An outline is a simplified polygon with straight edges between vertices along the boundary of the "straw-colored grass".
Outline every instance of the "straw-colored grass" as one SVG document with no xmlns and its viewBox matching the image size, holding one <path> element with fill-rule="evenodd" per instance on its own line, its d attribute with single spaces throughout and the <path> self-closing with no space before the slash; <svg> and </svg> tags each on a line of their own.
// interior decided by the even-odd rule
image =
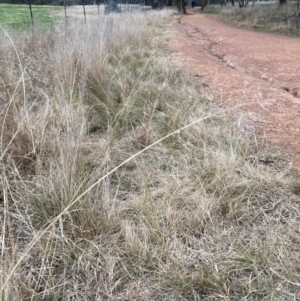
<svg viewBox="0 0 300 301">
<path fill-rule="evenodd" d="M 0 174 L 1 196 L 0 202 L 1 242 L 0 270 L 1 300 L 203 300 L 296 300 L 300 297 L 299 244 L 299 175 L 288 166 L 285 156 L 279 152 L 272 151 L 258 144 L 253 126 L 246 116 L 234 117 L 231 109 L 219 106 L 201 91 L 201 83 L 183 71 L 179 63 L 172 58 L 166 46 L 171 11 L 153 12 L 105 16 L 94 22 L 72 22 L 59 26 L 50 32 L 36 30 L 25 35 L 10 37 L 2 31 L 0 50 L 1 149 Z"/>
<path fill-rule="evenodd" d="M 253 7 L 250 2 L 247 7 L 241 9 L 237 7 L 229 7 L 221 11 L 221 18 L 225 21 L 235 25 L 256 30 L 273 32 L 290 35 L 299 36 L 300 34 L 300 21 L 299 17 L 295 17 L 296 7 L 296 2 L 289 2 L 288 4 L 280 6 L 278 3 L 264 3 L 255 3 Z"/>
</svg>

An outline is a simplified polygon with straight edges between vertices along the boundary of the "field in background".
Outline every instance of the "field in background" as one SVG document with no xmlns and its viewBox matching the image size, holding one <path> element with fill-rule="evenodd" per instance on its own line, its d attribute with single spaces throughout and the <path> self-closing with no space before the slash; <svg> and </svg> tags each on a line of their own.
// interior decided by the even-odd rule
<svg viewBox="0 0 300 301">
<path fill-rule="evenodd" d="M 0 205 L 1 243 L 0 274 L 1 300 L 146 300 L 296 300 L 300 297 L 299 242 L 299 196 L 300 192 L 299 175 L 289 167 L 284 154 L 267 148 L 257 140 L 250 115 L 235 116 L 236 109 L 216 104 L 204 91 L 206 83 L 184 72 L 167 47 L 172 12 L 164 10 L 144 13 L 110 15 L 85 24 L 81 19 L 47 31 L 40 29 L 8 37 L 5 32 L 0 32 L 0 92 L 1 110 Z M 189 128 L 170 134 L 189 124 Z M 153 145 L 162 136 L 166 139 Z"/>
<path fill-rule="evenodd" d="M 257 30 L 260 30 L 298 36 L 300 35 L 300 18 L 295 18 L 296 6 L 296 2 L 290 2 L 286 5 L 280 7 L 278 3 L 255 3 L 253 7 L 251 1 L 247 7 L 241 9 L 237 7 L 234 8 L 230 7 L 221 10 L 221 19 L 234 25 Z"/>
<path fill-rule="evenodd" d="M 0 25 L 8 29 L 21 30 L 25 30 L 31 27 L 31 21 L 29 7 L 28 5 L 20 5 L 4 4 L 0 4 Z M 32 8 L 34 19 L 35 25 L 39 26 L 44 26 L 49 27 L 53 26 L 58 21 L 57 14 L 60 11 L 64 9 L 60 6 L 43 6 L 33 5 Z"/>
<path fill-rule="evenodd" d="M 98 6 L 96 5 L 89 5 L 85 6 L 85 10 L 86 16 L 87 21 L 94 21 L 98 18 L 103 16 L 105 12 L 105 7 L 103 4 Z M 152 8 L 149 6 L 143 6 L 136 4 L 119 4 L 118 6 L 120 10 L 121 13 L 136 13 L 138 12 L 150 10 Z M 83 6 L 81 5 L 75 5 L 77 6 L 73 6 L 67 7 L 67 17 L 73 19 L 80 19 L 84 18 L 84 13 Z M 65 17 L 65 12 L 61 10 L 60 17 Z"/>
<path fill-rule="evenodd" d="M 103 4 L 101 5 L 85 5 L 83 10 L 83 5 L 66 6 L 66 14 L 63 6 L 57 6 L 35 5 L 32 6 L 34 25 L 38 27 L 50 28 L 61 21 L 66 22 L 66 15 L 68 20 L 83 19 L 85 10 L 85 15 L 87 21 L 95 21 L 98 17 L 103 17 L 105 8 Z M 32 26 L 29 5 L 0 4 L 0 25 L 9 30 L 26 30 Z M 135 4 L 119 4 L 120 11 L 123 13 L 132 13 L 149 10 L 152 7 L 143 6 Z"/>
</svg>

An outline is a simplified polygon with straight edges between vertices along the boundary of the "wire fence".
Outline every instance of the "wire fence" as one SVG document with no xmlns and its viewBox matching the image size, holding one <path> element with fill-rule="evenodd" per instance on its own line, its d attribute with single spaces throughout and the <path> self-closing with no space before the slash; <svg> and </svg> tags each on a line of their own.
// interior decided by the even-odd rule
<svg viewBox="0 0 300 301">
<path fill-rule="evenodd" d="M 16 4 L 15 9 L 0 7 L 0 24 L 3 24 L 1 18 L 5 18 L 13 20 L 17 18 L 24 18 L 23 24 L 29 25 L 29 21 L 32 26 L 39 24 L 48 24 L 53 23 L 53 20 L 62 19 L 64 18 L 67 23 L 71 17 L 83 18 L 86 22 L 98 15 L 99 16 L 112 13 L 131 13 L 142 10 L 158 9 L 171 6 L 175 6 L 182 0 L 0 0 L 0 4 Z M 195 0 L 193 6 L 202 6 L 204 1 L 207 5 L 216 4 L 226 5 L 231 0 Z M 184 3 L 188 6 L 192 6 L 192 0 L 185 0 Z M 20 5 L 23 7 L 23 15 L 17 13 Z M 3 11 L 1 16 L 1 10 Z"/>
<path fill-rule="evenodd" d="M 150 10 L 153 6 L 153 2 L 158 7 L 162 7 L 166 5 L 164 0 L 131 0 L 129 3 L 128 0 L 51 0 L 16 0 L 6 1 L 0 0 L 0 24 L 3 23 L 1 19 L 9 19 L 13 20 L 18 19 L 20 24 L 22 18 L 28 18 L 23 23 L 28 23 L 30 19 L 31 26 L 41 23 L 45 24 L 50 23 L 50 18 L 55 19 L 60 19 L 65 18 L 66 23 L 71 17 L 84 18 L 86 23 L 89 18 L 93 18 L 98 15 L 99 16 L 112 13 L 131 13 L 142 10 Z M 22 15 L 19 11 L 22 10 Z"/>
</svg>

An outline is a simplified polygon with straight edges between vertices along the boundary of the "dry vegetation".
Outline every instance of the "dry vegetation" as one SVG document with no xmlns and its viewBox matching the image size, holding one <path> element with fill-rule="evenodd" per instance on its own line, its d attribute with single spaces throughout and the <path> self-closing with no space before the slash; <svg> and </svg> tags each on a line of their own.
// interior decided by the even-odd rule
<svg viewBox="0 0 300 301">
<path fill-rule="evenodd" d="M 138 300 L 300 300 L 299 177 L 289 167 L 282 154 L 257 146 L 254 128 L 242 117 L 232 117 L 228 109 L 220 107 L 203 94 L 201 84 L 185 73 L 171 57 L 166 47 L 168 23 L 171 17 L 170 11 L 108 16 L 93 23 L 70 22 L 66 28 L 63 24 L 50 32 L 38 31 L 21 36 L 1 34 L 0 56 L 1 138 L 1 197 L 0 201 L 1 243 L 0 272 L 1 300 Z M 155 141 L 194 121 L 198 122 L 152 146 Z M 117 168 L 124 160 L 144 150 Z"/>
<path fill-rule="evenodd" d="M 229 7 L 221 11 L 221 17 L 223 20 L 232 24 L 248 28 L 259 30 L 274 32 L 291 35 L 300 36 L 300 17 L 295 17 L 296 7 L 296 2 L 291 2 L 285 5 L 281 6 L 277 3 L 257 3 L 252 6 L 250 1 L 249 6 L 241 9 L 237 7 Z"/>
</svg>

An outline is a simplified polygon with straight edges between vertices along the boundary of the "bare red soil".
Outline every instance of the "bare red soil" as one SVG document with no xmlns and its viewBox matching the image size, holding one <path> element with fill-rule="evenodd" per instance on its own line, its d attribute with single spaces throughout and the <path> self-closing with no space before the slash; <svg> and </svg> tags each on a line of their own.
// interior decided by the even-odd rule
<svg viewBox="0 0 300 301">
<path fill-rule="evenodd" d="M 188 71 L 197 76 L 202 76 L 210 87 L 211 92 L 216 100 L 232 102 L 242 106 L 243 110 L 253 112 L 258 116 L 257 131 L 260 138 L 265 138 L 273 145 L 289 153 L 294 167 L 300 167 L 300 39 L 296 38 L 267 33 L 255 32 L 233 27 L 218 20 L 217 16 L 203 14 L 196 10 L 189 10 L 187 15 L 176 18 L 173 22 L 175 30 L 170 45 L 171 49 L 180 56 Z"/>
</svg>

